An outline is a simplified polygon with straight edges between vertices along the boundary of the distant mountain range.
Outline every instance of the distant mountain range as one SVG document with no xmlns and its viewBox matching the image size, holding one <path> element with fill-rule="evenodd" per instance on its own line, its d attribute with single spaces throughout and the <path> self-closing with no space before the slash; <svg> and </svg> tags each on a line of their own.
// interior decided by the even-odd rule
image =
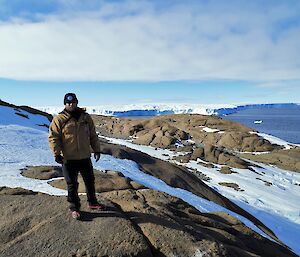
<svg viewBox="0 0 300 257">
<path fill-rule="evenodd" d="M 258 108 L 295 108 L 299 107 L 299 104 L 293 103 L 275 103 L 271 104 L 251 104 L 243 105 L 221 104 L 154 104 L 142 104 L 120 105 L 108 105 L 90 106 L 86 106 L 87 112 L 91 114 L 97 114 L 102 115 L 122 117 L 127 116 L 127 117 L 136 116 L 156 116 L 170 114 L 183 114 L 188 113 L 193 114 L 216 115 L 226 115 L 234 113 L 240 110 Z M 38 109 L 45 112 L 52 114 L 56 114 L 60 112 L 63 108 L 63 106 L 45 106 L 43 107 L 35 107 Z"/>
</svg>

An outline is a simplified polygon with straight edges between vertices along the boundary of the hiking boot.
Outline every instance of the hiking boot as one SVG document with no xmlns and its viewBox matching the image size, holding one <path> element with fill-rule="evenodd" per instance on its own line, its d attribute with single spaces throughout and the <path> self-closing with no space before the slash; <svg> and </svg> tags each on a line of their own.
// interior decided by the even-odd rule
<svg viewBox="0 0 300 257">
<path fill-rule="evenodd" d="M 98 203 L 89 203 L 88 208 L 94 210 L 99 210 L 103 211 L 107 208 L 105 206 L 97 202 Z"/>
<path fill-rule="evenodd" d="M 71 209 L 71 215 L 73 219 L 80 220 L 81 216 L 79 211 L 75 210 L 72 211 Z"/>
</svg>

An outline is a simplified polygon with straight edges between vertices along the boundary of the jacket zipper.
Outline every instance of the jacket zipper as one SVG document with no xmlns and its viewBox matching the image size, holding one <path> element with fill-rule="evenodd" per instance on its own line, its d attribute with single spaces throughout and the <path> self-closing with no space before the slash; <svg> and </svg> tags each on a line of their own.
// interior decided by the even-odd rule
<svg viewBox="0 0 300 257">
<path fill-rule="evenodd" d="M 79 123 L 76 121 L 75 120 L 76 126 L 76 131 L 77 145 L 77 151 L 80 156 L 79 150 L 80 148 L 79 139 Z"/>
</svg>

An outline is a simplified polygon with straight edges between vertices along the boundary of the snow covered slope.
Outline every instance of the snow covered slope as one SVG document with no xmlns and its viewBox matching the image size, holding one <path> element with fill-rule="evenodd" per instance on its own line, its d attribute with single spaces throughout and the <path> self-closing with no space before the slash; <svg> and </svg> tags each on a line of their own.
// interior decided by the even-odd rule
<svg viewBox="0 0 300 257">
<path fill-rule="evenodd" d="M 47 126 L 49 126 L 50 122 L 47 117 L 39 114 L 33 114 L 21 109 L 7 106 L 1 106 L 0 104 L 0 124 L 3 125 L 21 125 L 21 126 L 33 128 L 45 131 L 49 131 Z"/>
<path fill-rule="evenodd" d="M 225 115 L 233 113 L 237 111 L 252 108 L 292 108 L 298 106 L 297 104 L 261 104 L 243 105 L 221 104 L 134 104 L 130 105 L 114 105 L 92 106 L 86 106 L 88 113 L 92 114 L 96 114 L 114 116 L 122 117 L 123 116 L 153 116 L 169 114 L 182 114 L 187 113 L 196 114 L 213 115 L 211 114 L 220 115 Z M 52 114 L 56 114 L 62 111 L 63 107 L 47 106 L 45 107 L 35 107 L 38 109 Z"/>
</svg>

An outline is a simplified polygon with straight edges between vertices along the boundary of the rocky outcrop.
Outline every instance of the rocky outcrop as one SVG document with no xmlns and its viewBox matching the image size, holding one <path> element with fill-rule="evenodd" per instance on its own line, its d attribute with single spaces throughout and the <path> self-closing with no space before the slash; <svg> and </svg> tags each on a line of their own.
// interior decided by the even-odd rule
<svg viewBox="0 0 300 257">
<path fill-rule="evenodd" d="M 63 177 L 62 171 L 61 167 L 57 166 L 27 166 L 26 168 L 22 169 L 21 170 L 21 175 L 25 176 L 25 177 L 37 179 L 46 180 L 53 179 L 51 178 Z"/>
<path fill-rule="evenodd" d="M 128 178 L 124 177 L 122 173 L 117 172 L 113 171 L 104 171 L 104 172 L 94 169 L 95 181 L 95 188 L 96 192 L 102 192 L 111 191 L 113 187 L 114 190 L 133 189 L 141 189 L 146 187 Z M 61 167 L 57 166 L 27 166 L 26 169 L 22 170 L 22 174 L 23 176 L 36 179 L 47 180 L 54 178 L 58 178 L 60 177 L 63 179 L 51 181 L 50 184 L 55 187 L 66 190 L 66 184 L 64 180 Z M 78 180 L 79 185 L 78 190 L 79 193 L 85 193 L 85 186 L 82 178 L 79 173 Z M 0 192 L 1 195 L 1 189 Z"/>
<path fill-rule="evenodd" d="M 164 148 L 168 148 L 178 141 L 183 141 L 190 138 L 198 144 L 208 144 L 225 147 L 230 150 L 241 151 L 268 151 L 281 148 L 279 146 L 273 145 L 268 141 L 250 132 L 254 130 L 235 122 L 221 119 L 220 117 L 194 114 L 184 114 L 180 115 L 170 115 L 160 116 L 149 119 L 144 119 L 134 120 L 96 115 L 92 115 L 97 126 L 97 130 L 103 135 L 125 138 L 133 137 L 135 143 L 155 146 Z"/>
<path fill-rule="evenodd" d="M 152 246 L 154 256 L 197 256 L 197 254 L 201 256 L 251 256 L 251 254 L 255 254 L 259 256 L 268 256 L 272 251 L 272 245 L 258 251 L 254 249 L 258 241 L 266 241 L 264 238 L 244 226 L 241 222 L 225 213 L 201 213 L 177 198 L 152 190 L 139 190 L 137 191 L 127 191 L 108 193 L 103 195 L 119 206 L 127 216 L 137 224 L 140 230 Z"/>
<path fill-rule="evenodd" d="M 144 119 L 134 120 L 111 117 L 93 115 L 97 130 L 101 135 L 120 138 L 131 139 L 137 144 L 149 145 L 154 147 L 167 148 L 172 150 L 185 152 L 184 156 L 178 157 L 178 161 L 185 162 L 199 158 L 205 161 L 220 164 L 225 164 L 235 168 L 248 168 L 248 163 L 236 156 L 235 152 L 257 152 L 272 151 L 277 149 L 281 149 L 281 146 L 275 145 L 253 133 L 249 133 L 253 130 L 235 122 L 224 120 L 219 117 L 191 114 L 185 114 L 183 115 L 172 115 L 160 116 L 149 119 Z M 185 148 L 192 149 L 186 152 Z"/>
<path fill-rule="evenodd" d="M 27 196 L 23 196 L 2 195 L 0 198 L 1 209 L 0 226 L 0 256 L 37 256 L 41 257 L 46 256 L 145 256 L 143 257 L 153 256 L 148 243 L 145 238 L 135 227 L 119 208 L 107 200 L 101 199 L 104 204 L 108 207 L 109 211 L 104 213 L 94 212 L 89 212 L 83 209 L 83 220 L 80 222 L 71 219 L 66 207 L 67 206 L 65 197 L 56 197 L 47 195 Z"/>
<path fill-rule="evenodd" d="M 1 187 L 0 188 L 0 195 L 34 195 L 39 194 L 41 193 L 31 191 L 31 190 L 24 189 L 19 187 L 15 188 Z"/>
<path fill-rule="evenodd" d="M 165 181 L 169 186 L 185 189 L 203 198 L 214 202 L 247 218 L 259 227 L 273 239 L 278 240 L 271 230 L 270 230 L 261 222 L 253 216 L 217 192 L 212 189 L 203 182 L 202 181 L 203 178 L 185 168 L 154 158 L 148 155 L 135 150 L 124 147 L 119 145 L 115 145 L 103 142 L 101 144 L 101 152 L 122 159 L 127 159 L 135 161 L 144 172 Z M 97 192 L 103 192 L 108 191 L 111 186 L 114 186 L 117 190 L 124 189 L 131 189 L 142 188 L 142 186 L 123 177 L 118 173 L 109 172 L 111 174 L 106 174 L 102 172 L 95 172 L 96 183 L 96 188 Z M 66 188 L 65 182 L 61 180 L 51 182 L 51 185 L 64 189 Z M 83 181 L 79 180 L 80 184 L 79 189 L 81 192 L 85 192 Z M 33 170 L 38 170 L 43 173 L 42 168 L 32 167 Z"/>
<path fill-rule="evenodd" d="M 175 160 L 181 163 L 186 163 L 192 160 L 196 161 L 200 159 L 204 161 L 214 163 L 216 164 L 227 165 L 234 168 L 240 168 L 242 169 L 249 168 L 249 166 L 254 165 L 248 162 L 229 152 L 223 147 L 217 147 L 213 145 L 209 144 L 207 144 L 203 147 L 192 147 L 190 148 L 190 152 L 188 152 L 183 155 L 181 155 L 173 157 L 173 160 Z"/>
<path fill-rule="evenodd" d="M 230 210 L 243 216 L 251 221 L 255 224 L 273 239 L 278 241 L 278 240 L 272 231 L 268 229 L 265 225 L 252 215 L 241 208 L 208 186 L 195 174 L 188 169 L 150 156 L 141 152 L 119 145 L 110 144 L 102 140 L 101 147 L 101 153 L 108 154 L 120 159 L 126 159 L 135 161 L 139 166 L 142 171 L 162 180 L 172 187 L 185 189 L 203 198 L 216 203 Z"/>
<path fill-rule="evenodd" d="M 227 257 L 236 256 L 272 256 L 291 257 L 296 255 L 280 245 L 261 236 L 245 226 L 238 220 L 224 213 L 202 213 L 178 199 L 169 195 L 148 189 L 136 190 L 116 190 L 111 187 L 111 191 L 98 195 L 98 199 L 107 206 L 107 210 L 103 212 L 95 211 L 89 211 L 83 207 L 81 221 L 71 219 L 66 207 L 66 198 L 46 195 L 0 195 L 0 203 L 2 207 L 0 211 L 0 256 L 79 256 L 138 256 L 142 257 L 161 256 L 210 256 L 214 257 L 221 256 Z"/>
<path fill-rule="evenodd" d="M 224 174 L 228 174 L 237 173 L 233 171 L 232 170 L 230 167 L 226 166 L 222 166 L 220 170 L 220 173 Z"/>
<path fill-rule="evenodd" d="M 203 198 L 214 202 L 230 210 L 243 216 L 251 221 L 255 224 L 273 239 L 278 240 L 272 231 L 268 229 L 265 225 L 253 216 L 205 184 L 202 180 L 210 178 L 203 178 L 200 174 L 196 174 L 190 170 L 184 167 L 178 166 L 174 164 L 160 160 L 138 151 L 118 145 L 110 144 L 103 141 L 101 144 L 101 153 L 108 154 L 120 159 L 126 159 L 135 161 L 139 166 L 142 171 L 162 180 L 171 186 L 184 189 L 193 193 Z M 142 188 L 142 186 L 135 183 L 117 173 L 109 172 L 111 173 L 106 174 L 102 172 L 95 172 L 96 176 L 96 188 L 97 192 L 104 192 L 109 190 L 112 185 L 119 190 L 130 189 L 132 190 Z M 63 180 L 50 182 L 54 186 L 65 189 L 65 183 Z M 84 193 L 84 186 L 81 180 L 80 187 L 80 191 Z"/>
<path fill-rule="evenodd" d="M 248 154 L 241 154 L 242 157 L 245 158 L 258 162 L 275 165 L 279 167 L 280 168 L 297 172 L 300 172 L 300 148 L 298 147 L 294 147 L 296 148 L 286 150 L 282 150 L 274 151 L 270 153 L 266 153 L 258 155 Z"/>
<path fill-rule="evenodd" d="M 101 192 L 112 191 L 112 187 L 115 190 L 136 189 L 140 189 L 145 188 L 145 187 L 136 182 L 135 182 L 130 179 L 125 177 L 120 173 L 119 173 L 112 171 L 105 173 L 99 171 L 95 171 L 95 188 L 96 192 Z M 67 190 L 66 189 L 66 184 L 64 180 L 63 179 L 61 180 L 57 180 L 50 182 L 51 185 L 58 188 Z M 78 182 L 79 184 L 78 193 L 82 193 L 86 192 L 85 189 L 84 183 L 82 178 L 79 174 Z"/>
</svg>

